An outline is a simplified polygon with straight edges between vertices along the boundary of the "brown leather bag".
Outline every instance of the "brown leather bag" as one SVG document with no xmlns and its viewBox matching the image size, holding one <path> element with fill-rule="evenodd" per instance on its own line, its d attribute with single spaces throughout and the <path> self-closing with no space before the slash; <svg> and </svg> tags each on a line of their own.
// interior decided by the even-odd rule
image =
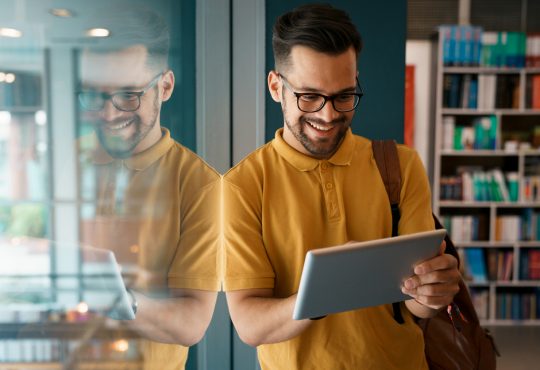
<svg viewBox="0 0 540 370">
<path fill-rule="evenodd" d="M 429 319 L 418 319 L 418 325 L 423 329 L 424 337 L 426 358 L 431 370 L 496 370 L 496 358 L 499 354 L 493 338 L 487 329 L 482 328 L 465 283 L 461 280 L 459 284 L 460 290 L 447 310 L 440 311 L 438 315 Z M 401 185 L 401 177 L 399 161 L 396 144 L 393 140 L 372 141 L 373 154 L 388 194 L 392 213 L 392 235 L 396 236 L 400 216 L 399 209 L 399 204 Z M 458 254 L 450 238 L 445 235 L 446 247 L 445 253 L 451 254 L 459 260 Z M 394 304 L 394 317 L 399 323 L 401 315 L 399 305 Z M 437 229 L 443 228 L 434 214 L 434 222 Z"/>
</svg>

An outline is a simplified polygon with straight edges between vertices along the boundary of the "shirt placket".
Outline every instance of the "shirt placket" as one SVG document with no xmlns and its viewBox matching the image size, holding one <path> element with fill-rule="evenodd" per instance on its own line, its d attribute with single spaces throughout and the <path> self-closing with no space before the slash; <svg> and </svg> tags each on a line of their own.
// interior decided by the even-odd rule
<svg viewBox="0 0 540 370">
<path fill-rule="evenodd" d="M 329 221 L 334 221 L 340 219 L 340 213 L 337 194 L 335 181 L 334 180 L 333 171 L 334 167 L 330 163 L 326 161 L 321 161 L 319 165 L 320 178 L 321 178 L 326 209 L 327 213 L 327 217 Z"/>
</svg>

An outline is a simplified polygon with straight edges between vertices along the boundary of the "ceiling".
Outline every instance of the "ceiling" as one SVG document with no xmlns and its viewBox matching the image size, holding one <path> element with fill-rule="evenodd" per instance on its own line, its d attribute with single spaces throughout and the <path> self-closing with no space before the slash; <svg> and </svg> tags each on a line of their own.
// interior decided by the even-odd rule
<svg viewBox="0 0 540 370">
<path fill-rule="evenodd" d="M 114 42 L 114 33 L 107 39 L 98 39 L 85 36 L 85 30 L 96 27 L 107 27 L 107 19 L 114 18 L 116 23 L 122 19 L 121 14 L 122 10 L 135 7 L 142 7 L 150 9 L 164 17 L 168 23 L 172 17 L 170 9 L 172 0 L 28 0 L 0 0 L 0 27 L 16 28 L 24 34 L 19 38 L 12 38 L 0 37 L 0 70 L 12 69 L 23 70 L 38 70 L 42 68 L 42 60 L 43 50 L 47 48 L 78 48 L 91 44 L 110 42 Z M 64 8 L 69 10 L 75 15 L 70 18 L 62 18 L 54 16 L 49 11 L 54 8 Z M 113 11 L 116 15 L 112 16 Z"/>
<path fill-rule="evenodd" d="M 141 6 L 151 9 L 165 17 L 169 22 L 170 14 L 169 9 L 171 0 L 75 0 L 0 0 L 0 27 L 9 27 L 18 29 L 23 32 L 23 37 L 14 39 L 0 38 L 0 48 L 42 48 L 57 45 L 75 46 L 87 43 L 95 43 L 96 40 L 85 36 L 85 31 L 90 28 L 103 26 L 111 11 L 120 12 L 125 8 Z M 54 8 L 64 8 L 73 12 L 74 18 L 62 18 L 54 16 L 48 12 Z M 121 20 L 121 16 L 115 18 Z"/>
</svg>

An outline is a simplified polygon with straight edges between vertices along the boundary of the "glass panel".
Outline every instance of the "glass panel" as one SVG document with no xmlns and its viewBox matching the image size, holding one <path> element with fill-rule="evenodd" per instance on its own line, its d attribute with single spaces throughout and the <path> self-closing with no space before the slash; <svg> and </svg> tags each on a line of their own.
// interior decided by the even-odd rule
<svg viewBox="0 0 540 370">
<path fill-rule="evenodd" d="M 155 319 L 175 310 L 164 310 L 165 304 L 174 304 L 173 295 L 190 289 L 217 290 L 212 277 L 197 288 L 185 282 L 184 270 L 191 270 L 191 260 L 204 266 L 197 254 L 207 254 L 217 262 L 211 239 L 206 250 L 200 240 L 212 230 L 211 200 L 216 194 L 199 190 L 208 186 L 217 175 L 184 147 L 195 150 L 195 1 L 158 0 L 151 3 L 141 0 L 118 0 L 107 2 L 70 1 L 68 9 L 59 8 L 57 1 L 7 0 L 2 2 L 0 42 L 0 368 L 7 364 L 10 368 L 183 369 L 189 351 L 180 334 L 169 335 L 163 322 Z M 199 246 L 203 252 L 196 251 L 181 258 L 182 243 Z M 156 163 L 172 148 L 180 153 L 166 165 Z M 170 39 L 170 51 L 160 49 L 159 38 Z M 140 302 L 137 320 L 133 321 L 135 300 Z M 87 105 L 80 105 L 79 96 L 88 91 L 83 101 Z M 127 292 L 126 286 L 134 288 L 135 293 Z M 184 214 L 196 218 L 189 222 Z"/>
</svg>

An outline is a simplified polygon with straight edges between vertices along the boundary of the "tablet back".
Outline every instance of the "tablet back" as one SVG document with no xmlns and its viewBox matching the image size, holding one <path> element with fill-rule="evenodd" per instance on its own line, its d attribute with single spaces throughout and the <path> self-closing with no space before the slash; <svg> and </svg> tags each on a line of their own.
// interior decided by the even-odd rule
<svg viewBox="0 0 540 370">
<path fill-rule="evenodd" d="M 446 230 L 437 230 L 365 242 L 354 243 L 340 246 L 312 250 L 307 252 L 293 316 L 294 319 L 314 318 L 334 313 L 411 299 L 401 292 L 401 284 L 405 279 L 413 274 L 413 265 L 437 255 Z"/>
<path fill-rule="evenodd" d="M 82 247 L 82 284 L 83 288 L 82 293 L 83 299 L 88 305 L 90 309 L 107 314 L 111 318 L 119 320 L 131 320 L 135 318 L 128 293 L 127 293 L 118 263 L 113 252 L 108 250 L 90 247 Z"/>
</svg>

